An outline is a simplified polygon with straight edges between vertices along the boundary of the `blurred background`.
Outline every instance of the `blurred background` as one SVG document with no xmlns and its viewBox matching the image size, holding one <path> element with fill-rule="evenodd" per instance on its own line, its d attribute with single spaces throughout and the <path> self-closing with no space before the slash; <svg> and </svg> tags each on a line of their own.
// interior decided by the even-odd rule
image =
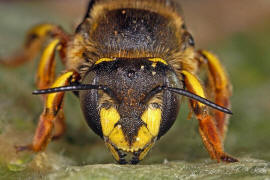
<svg viewBox="0 0 270 180">
<path fill-rule="evenodd" d="M 207 49 L 218 55 L 226 68 L 233 86 L 232 107 L 234 114 L 230 119 L 229 128 L 225 145 L 226 151 L 236 157 L 260 159 L 270 161 L 270 42 L 270 0 L 243 0 L 239 1 L 231 0 L 222 1 L 210 0 L 180 0 L 186 23 L 195 40 L 197 49 Z M 31 142 L 39 115 L 42 111 L 42 104 L 40 98 L 30 94 L 34 89 L 35 73 L 38 60 L 37 60 L 15 69 L 9 69 L 0 65 L 0 165 L 13 162 L 19 157 L 30 157 L 22 155 L 15 154 L 13 146 Z M 88 0 L 48 0 L 44 1 L 38 0 L 16 0 L 2 1 L 0 3 L 0 56 L 4 57 L 11 54 L 21 47 L 26 31 L 34 25 L 43 22 L 48 22 L 61 25 L 67 32 L 72 33 L 83 18 Z M 66 97 L 65 108 L 67 127 L 67 131 L 64 137 L 58 141 L 50 143 L 46 151 L 45 155 L 40 156 L 44 166 L 49 167 L 54 166 L 61 167 L 69 164 L 76 165 L 107 163 L 114 163 L 113 159 L 101 139 L 96 136 L 86 125 L 82 116 L 78 100 L 69 92 Z M 187 120 L 188 112 L 187 103 L 183 102 L 178 119 L 172 128 L 156 145 L 142 163 L 147 164 L 161 163 L 165 160 L 173 161 L 182 160 L 189 162 L 195 162 L 202 159 L 210 159 L 202 143 L 198 132 L 196 119 Z"/>
</svg>

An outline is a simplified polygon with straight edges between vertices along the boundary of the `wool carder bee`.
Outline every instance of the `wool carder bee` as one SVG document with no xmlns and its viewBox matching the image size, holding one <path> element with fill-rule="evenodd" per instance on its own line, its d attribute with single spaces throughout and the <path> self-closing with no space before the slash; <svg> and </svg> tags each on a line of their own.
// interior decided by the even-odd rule
<svg viewBox="0 0 270 180">
<path fill-rule="evenodd" d="M 1 64 L 16 66 L 32 59 L 36 56 L 46 41 L 50 40 L 42 54 L 38 68 L 36 79 L 37 90 L 32 94 L 42 94 L 44 105 L 44 110 L 40 117 L 38 126 L 31 144 L 26 146 L 17 146 L 17 151 L 28 150 L 39 152 L 45 149 L 50 140 L 60 137 L 64 132 L 65 128 L 63 106 L 63 99 L 66 92 L 71 91 L 79 98 L 83 114 L 89 126 L 97 135 L 101 137 L 117 162 L 121 164 L 131 163 L 135 164 L 142 160 L 154 144 L 160 138 L 171 128 L 177 117 L 182 97 L 188 97 L 191 110 L 199 121 L 199 131 L 204 144 L 213 160 L 229 162 L 238 161 L 224 152 L 223 143 L 226 134 L 228 114 L 232 114 L 229 109 L 230 105 L 229 99 L 231 94 L 230 83 L 223 67 L 215 55 L 205 50 L 196 50 L 193 38 L 185 25 L 179 5 L 172 0 L 90 0 L 87 12 L 82 22 L 77 28 L 73 35 L 68 34 L 59 26 L 52 24 L 40 24 L 31 29 L 28 33 L 24 47 L 21 53 L 9 58 L 1 60 Z M 55 79 L 55 55 L 57 51 L 66 70 Z M 204 86 L 198 75 L 202 70 L 206 71 L 207 82 Z M 132 156 L 129 160 L 125 160 L 128 153 Z"/>
</svg>

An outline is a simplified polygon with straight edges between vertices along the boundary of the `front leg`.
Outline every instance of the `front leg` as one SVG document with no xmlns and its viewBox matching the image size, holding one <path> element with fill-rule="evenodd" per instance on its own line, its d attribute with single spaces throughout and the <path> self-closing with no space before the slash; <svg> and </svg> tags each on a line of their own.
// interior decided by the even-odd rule
<svg viewBox="0 0 270 180">
<path fill-rule="evenodd" d="M 45 96 L 45 99 L 44 110 L 40 117 L 38 126 L 35 133 L 32 144 L 25 146 L 17 146 L 16 149 L 18 151 L 27 150 L 31 150 L 35 152 L 38 152 L 44 150 L 51 139 L 53 135 L 52 136 L 52 132 L 54 125 L 55 121 L 63 120 L 64 119 L 61 119 L 63 116 L 62 112 L 63 108 L 63 102 L 64 92 L 58 92 L 56 93 L 52 93 Z M 51 87 L 52 88 L 70 85 L 71 82 L 75 82 L 79 80 L 79 74 L 73 71 L 69 71 L 65 73 L 58 77 Z M 59 131 L 58 133 L 55 135 L 59 135 Z"/>
<path fill-rule="evenodd" d="M 223 149 L 223 143 L 221 137 L 217 128 L 214 121 L 213 117 L 209 115 L 209 111 L 206 105 L 203 104 L 194 100 L 190 100 L 190 103 L 194 113 L 199 122 L 199 131 L 202 138 L 203 142 L 209 153 L 212 159 L 216 159 L 219 163 L 220 161 L 229 162 L 237 162 L 238 160 L 226 154 Z M 205 94 L 202 86 L 201 85 L 199 81 L 195 76 L 190 73 L 186 71 L 182 71 L 182 75 L 184 76 L 184 80 L 187 90 L 195 94 L 204 98 L 205 98 Z"/>
</svg>

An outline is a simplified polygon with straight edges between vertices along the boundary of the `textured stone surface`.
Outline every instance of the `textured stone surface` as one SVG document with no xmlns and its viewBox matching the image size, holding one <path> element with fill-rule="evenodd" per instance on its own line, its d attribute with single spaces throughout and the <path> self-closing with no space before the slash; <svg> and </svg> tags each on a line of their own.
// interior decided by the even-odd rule
<svg viewBox="0 0 270 180">
<path fill-rule="evenodd" d="M 46 176 L 50 179 L 64 179 L 68 178 L 76 180 L 77 179 L 111 179 L 115 180 L 138 179 L 143 179 L 148 180 L 154 179 L 158 180 L 169 179 L 224 179 L 242 179 L 269 178 L 270 174 L 270 163 L 263 161 L 256 160 L 252 159 L 241 159 L 241 163 L 229 164 L 220 164 L 205 162 L 198 163 L 178 162 L 170 162 L 162 164 L 149 165 L 127 166 L 116 165 L 112 164 L 102 165 L 90 165 L 82 167 L 70 167 L 61 172 L 53 173 Z"/>
</svg>

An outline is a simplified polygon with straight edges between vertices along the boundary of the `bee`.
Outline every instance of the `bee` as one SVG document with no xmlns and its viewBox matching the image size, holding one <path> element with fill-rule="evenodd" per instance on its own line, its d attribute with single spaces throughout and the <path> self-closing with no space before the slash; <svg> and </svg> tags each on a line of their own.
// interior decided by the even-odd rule
<svg viewBox="0 0 270 180">
<path fill-rule="evenodd" d="M 229 110 L 230 106 L 229 98 L 231 94 L 230 83 L 225 71 L 218 58 L 213 54 L 205 50 L 196 50 L 193 37 L 188 31 L 183 19 L 180 6 L 172 0 L 90 0 L 87 12 L 82 22 L 76 29 L 75 33 L 71 35 L 66 33 L 61 27 L 53 24 L 41 24 L 34 27 L 28 32 L 23 50 L 19 54 L 1 61 L 3 65 L 16 66 L 33 59 L 39 52 L 46 40 L 50 40 L 43 52 L 39 64 L 36 77 L 36 84 L 38 89 L 32 92 L 42 96 L 44 107 L 33 140 L 30 145 L 16 147 L 17 151 L 29 150 L 35 152 L 39 152 L 45 149 L 50 140 L 58 138 L 64 133 L 64 124 L 63 100 L 66 92 L 71 91 L 79 98 L 83 114 L 89 126 L 97 135 L 101 137 L 117 162 L 121 164 L 131 163 L 136 164 L 142 160 L 153 146 L 173 125 L 177 117 L 182 97 L 188 97 L 190 108 L 199 122 L 199 130 L 202 140 L 212 159 L 227 162 L 235 162 L 239 161 L 224 152 L 223 145 L 227 128 L 228 116 L 233 113 Z M 65 68 L 64 72 L 55 78 L 55 55 L 57 51 Z M 208 84 L 204 85 L 198 75 L 202 71 L 207 71 Z M 130 159 L 126 159 L 127 154 L 131 155 Z"/>
</svg>

